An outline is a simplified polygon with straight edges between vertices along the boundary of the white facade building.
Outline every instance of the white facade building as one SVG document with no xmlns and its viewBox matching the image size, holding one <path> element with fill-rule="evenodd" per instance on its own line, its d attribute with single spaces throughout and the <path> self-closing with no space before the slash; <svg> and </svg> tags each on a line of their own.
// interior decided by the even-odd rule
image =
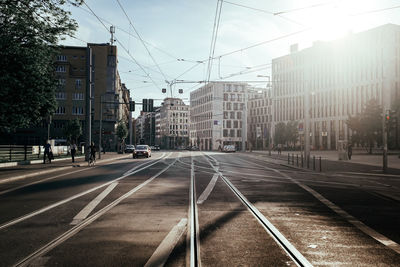
<svg viewBox="0 0 400 267">
<path fill-rule="evenodd" d="M 165 98 L 160 108 L 158 120 L 156 116 L 156 135 L 157 141 L 155 142 L 165 149 L 174 149 L 182 147 L 187 147 L 189 143 L 189 106 L 184 103 L 182 99 L 178 98 Z"/>
<path fill-rule="evenodd" d="M 400 25 L 387 24 L 364 32 L 349 35 L 343 39 L 327 42 L 315 42 L 312 47 L 299 51 L 294 50 L 288 55 L 273 59 L 272 64 L 273 98 L 273 118 L 272 133 L 274 133 L 274 127 L 277 123 L 292 120 L 298 121 L 300 130 L 305 127 L 304 122 L 305 112 L 310 112 L 310 131 L 311 145 L 313 149 L 336 149 L 339 140 L 347 140 L 351 134 L 345 123 L 349 116 L 361 112 L 367 101 L 372 98 L 377 99 L 385 109 L 390 109 L 391 100 L 400 98 L 399 84 L 400 80 Z M 309 105 L 305 108 L 305 97 L 309 97 Z"/>
<path fill-rule="evenodd" d="M 247 130 L 245 109 L 247 85 L 246 83 L 228 82 L 212 82 L 191 92 L 190 97 L 190 114 L 191 128 L 190 135 L 191 144 L 197 146 L 202 150 L 216 150 L 220 148 L 224 145 L 231 144 L 235 145 L 237 150 L 242 149 L 242 142 Z M 247 141 L 246 136 L 244 141 Z"/>
</svg>

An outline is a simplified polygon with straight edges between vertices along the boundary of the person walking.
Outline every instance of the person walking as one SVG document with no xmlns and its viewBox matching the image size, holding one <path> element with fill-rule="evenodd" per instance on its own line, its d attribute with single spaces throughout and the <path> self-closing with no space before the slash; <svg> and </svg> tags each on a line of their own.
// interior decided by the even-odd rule
<svg viewBox="0 0 400 267">
<path fill-rule="evenodd" d="M 51 162 L 51 156 L 50 154 L 51 150 L 51 146 L 49 142 L 50 141 L 46 141 L 46 144 L 44 145 L 44 149 L 43 164 L 45 164 L 46 158 L 46 154 L 47 156 L 50 164 Z"/>
<path fill-rule="evenodd" d="M 352 146 L 353 145 L 349 144 L 347 150 L 348 150 L 347 153 L 348 151 L 348 156 L 349 160 L 351 160 L 352 152 Z"/>
<path fill-rule="evenodd" d="M 77 147 L 74 141 L 73 140 L 70 146 L 71 155 L 72 159 L 72 162 L 74 162 L 74 160 L 76 152 Z"/>
<path fill-rule="evenodd" d="M 89 154 L 90 152 L 89 161 L 89 166 L 92 162 L 93 164 L 95 163 L 96 155 L 96 148 L 94 143 L 93 141 L 89 147 Z"/>
</svg>

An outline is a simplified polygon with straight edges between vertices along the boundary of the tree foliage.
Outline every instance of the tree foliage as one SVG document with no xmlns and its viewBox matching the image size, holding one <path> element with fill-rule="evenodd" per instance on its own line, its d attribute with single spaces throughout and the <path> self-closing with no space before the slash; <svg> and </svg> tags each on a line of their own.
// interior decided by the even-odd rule
<svg viewBox="0 0 400 267">
<path fill-rule="evenodd" d="M 379 144 L 382 139 L 382 109 L 376 99 L 370 99 L 366 104 L 362 112 L 354 116 L 350 116 L 346 122 L 349 128 L 353 131 L 351 140 L 352 144 L 357 143 L 364 147 L 368 148 L 370 154 L 376 142 Z"/>
<path fill-rule="evenodd" d="M 290 121 L 286 124 L 282 122 L 278 123 L 275 127 L 274 143 L 277 144 L 291 144 L 294 146 L 298 140 L 298 135 L 299 137 L 298 130 L 298 122 L 296 121 Z"/>
<path fill-rule="evenodd" d="M 80 123 L 78 119 L 77 118 L 73 120 L 70 120 L 65 124 L 63 129 L 64 133 L 67 138 L 67 140 L 72 141 L 73 139 L 76 143 L 76 141 L 82 134 L 82 128 Z"/>
<path fill-rule="evenodd" d="M 57 50 L 57 43 L 63 36 L 72 34 L 77 27 L 76 22 L 70 18 L 70 13 L 63 10 L 64 0 L 1 0 L 0 11 L 0 57 L 2 61 L 0 65 L 0 131 L 11 131 L 17 128 L 27 127 L 38 122 L 53 113 L 56 107 L 55 93 L 56 83 L 53 64 Z M 76 0 L 73 4 L 81 4 Z"/>
<path fill-rule="evenodd" d="M 119 122 L 117 126 L 117 135 L 120 141 L 120 142 L 124 142 L 124 141 L 128 135 L 128 129 L 125 122 Z"/>
</svg>

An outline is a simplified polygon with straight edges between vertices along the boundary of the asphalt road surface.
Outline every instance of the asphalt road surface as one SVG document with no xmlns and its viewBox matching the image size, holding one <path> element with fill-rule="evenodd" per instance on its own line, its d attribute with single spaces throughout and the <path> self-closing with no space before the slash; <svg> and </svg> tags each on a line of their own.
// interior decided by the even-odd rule
<svg viewBox="0 0 400 267">
<path fill-rule="evenodd" d="M 229 266 L 400 266 L 400 177 L 390 175 L 384 176 L 336 171 L 328 173 L 309 172 L 288 167 L 267 157 L 248 153 L 231 153 L 176 151 L 153 152 L 152 158 L 132 159 L 121 159 L 89 167 L 82 167 L 0 184 L 0 266 Z"/>
</svg>

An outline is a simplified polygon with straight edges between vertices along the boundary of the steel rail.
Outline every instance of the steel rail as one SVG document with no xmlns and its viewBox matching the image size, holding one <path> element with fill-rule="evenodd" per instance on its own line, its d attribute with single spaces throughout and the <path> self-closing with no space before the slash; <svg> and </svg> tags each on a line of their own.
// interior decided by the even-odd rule
<svg viewBox="0 0 400 267">
<path fill-rule="evenodd" d="M 200 251 L 199 226 L 198 221 L 197 199 L 196 194 L 195 181 L 194 164 L 193 157 L 191 157 L 191 172 L 190 195 L 190 267 L 196 267 L 201 266 Z"/>
<path fill-rule="evenodd" d="M 238 198 L 247 208 L 251 213 L 277 243 L 286 253 L 293 261 L 297 266 L 306 267 L 312 266 L 312 264 L 301 254 L 271 222 L 250 202 L 221 172 L 212 164 L 209 158 L 215 162 L 219 162 L 213 157 L 205 154 L 202 155 L 206 158 L 210 165 L 220 176 L 225 183 Z"/>
</svg>

